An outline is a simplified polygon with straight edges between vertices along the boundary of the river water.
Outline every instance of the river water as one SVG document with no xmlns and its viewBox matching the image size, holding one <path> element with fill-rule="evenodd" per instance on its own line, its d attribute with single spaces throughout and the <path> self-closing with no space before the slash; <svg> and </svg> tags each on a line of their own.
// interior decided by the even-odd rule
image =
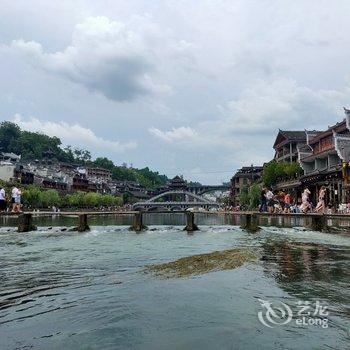
<svg viewBox="0 0 350 350">
<path fill-rule="evenodd" d="M 74 224 L 73 219 L 40 221 L 38 231 L 22 234 L 16 233 L 12 220 L 6 221 L 0 229 L 0 349 L 247 349 L 350 349 L 350 236 L 345 234 L 327 234 L 308 231 L 298 228 L 278 228 L 266 227 L 256 234 L 250 234 L 235 226 L 228 225 L 226 219 L 200 218 L 200 230 L 191 235 L 183 231 L 183 218 L 160 215 L 156 221 L 164 226 L 150 226 L 146 232 L 138 234 L 128 230 L 129 218 L 120 219 L 117 226 L 109 217 L 91 220 L 91 231 L 84 233 L 62 231 L 61 226 Z M 162 278 L 143 272 L 146 265 L 167 262 L 192 255 L 233 248 L 248 248 L 259 254 L 259 259 L 232 270 L 217 271 L 183 278 Z M 258 299 L 289 307 L 293 315 L 291 320 L 284 319 L 263 325 L 258 317 L 261 312 L 265 321 L 267 313 Z M 321 319 L 326 319 L 328 328 L 306 322 L 319 316 L 312 316 L 317 304 L 327 308 Z M 298 320 L 307 312 L 304 324 L 298 324 Z M 300 306 L 309 304 L 309 309 L 302 311 Z"/>
</svg>

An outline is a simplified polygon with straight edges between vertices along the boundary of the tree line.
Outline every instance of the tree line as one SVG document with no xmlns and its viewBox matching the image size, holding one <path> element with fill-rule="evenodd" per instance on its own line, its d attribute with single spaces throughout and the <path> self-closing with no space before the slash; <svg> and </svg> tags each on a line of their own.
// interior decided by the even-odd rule
<svg viewBox="0 0 350 350">
<path fill-rule="evenodd" d="M 74 193 L 61 195 L 57 190 L 53 189 L 44 190 L 32 185 L 22 189 L 22 194 L 23 204 L 33 209 L 38 208 L 62 207 L 85 208 L 96 208 L 104 206 L 106 207 L 117 206 L 122 206 L 123 202 L 122 198 L 108 194 L 102 194 L 94 192 L 83 192 L 79 191 Z"/>
</svg>

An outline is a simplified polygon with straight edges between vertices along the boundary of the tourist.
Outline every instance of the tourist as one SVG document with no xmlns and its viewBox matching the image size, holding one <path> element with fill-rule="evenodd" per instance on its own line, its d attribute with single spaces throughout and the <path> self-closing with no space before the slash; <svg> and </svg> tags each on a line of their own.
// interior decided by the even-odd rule
<svg viewBox="0 0 350 350">
<path fill-rule="evenodd" d="M 319 192 L 318 201 L 316 208 L 316 212 L 319 213 L 325 213 L 325 207 L 326 209 L 325 203 L 326 187 L 324 186 L 322 186 Z"/>
<path fill-rule="evenodd" d="M 11 193 L 12 212 L 17 212 L 17 206 L 18 208 L 16 201 L 16 197 L 17 199 L 19 189 L 15 186 L 14 186 Z"/>
<path fill-rule="evenodd" d="M 300 207 L 300 211 L 303 213 L 306 213 L 311 210 L 311 205 L 309 199 L 309 197 L 311 193 L 308 188 L 305 188 L 304 192 L 302 194 L 302 203 Z"/>
<path fill-rule="evenodd" d="M 266 193 L 266 198 L 267 202 L 268 210 L 269 213 L 273 213 L 274 211 L 274 203 L 275 205 L 274 199 L 274 195 L 272 191 L 270 190 L 272 189 L 268 189 Z"/>
<path fill-rule="evenodd" d="M 5 189 L 4 188 L 0 188 L 0 212 L 6 211 L 7 206 L 6 197 Z"/>
<path fill-rule="evenodd" d="M 18 189 L 16 198 L 15 199 L 16 208 L 16 212 L 21 212 L 22 208 L 22 201 L 21 203 L 22 197 L 21 199 L 22 193 L 20 189 Z"/>
<path fill-rule="evenodd" d="M 285 196 L 285 192 L 281 191 L 280 191 L 277 196 L 278 201 L 280 206 L 282 210 L 282 212 L 284 212 L 285 206 L 284 198 Z"/>
<path fill-rule="evenodd" d="M 283 209 L 280 202 L 276 199 L 275 201 L 274 199 L 274 209 L 273 213 L 279 214 L 283 212 Z"/>
<path fill-rule="evenodd" d="M 260 197 L 260 203 L 259 212 L 266 212 L 267 210 L 267 203 L 266 192 L 266 188 L 262 188 L 261 194 Z"/>
<path fill-rule="evenodd" d="M 291 195 L 288 193 L 287 192 L 284 196 L 283 202 L 284 200 L 284 213 L 290 213 L 291 211 Z"/>
</svg>

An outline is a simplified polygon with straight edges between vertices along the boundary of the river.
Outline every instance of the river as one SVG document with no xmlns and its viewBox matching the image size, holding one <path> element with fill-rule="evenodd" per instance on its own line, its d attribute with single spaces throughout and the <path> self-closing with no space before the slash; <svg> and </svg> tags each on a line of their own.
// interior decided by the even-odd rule
<svg viewBox="0 0 350 350">
<path fill-rule="evenodd" d="M 145 232 L 138 234 L 128 230 L 130 217 L 120 218 L 118 223 L 112 218 L 95 218 L 90 222 L 91 231 L 84 233 L 62 231 L 63 226 L 75 224 L 73 219 L 43 219 L 37 222 L 39 230 L 21 235 L 15 231 L 13 219 L 3 222 L 0 228 L 0 349 L 202 349 L 348 349 L 350 344 L 350 236 L 345 234 L 328 234 L 309 231 L 299 228 L 280 228 L 266 227 L 256 234 L 249 234 L 238 227 L 229 225 L 226 218 L 202 217 L 199 223 L 201 230 L 190 235 L 183 231 L 183 218 L 159 214 L 156 222 L 163 226 L 153 225 Z M 257 253 L 260 258 L 235 269 L 219 271 L 179 278 L 164 278 L 144 273 L 144 266 L 172 261 L 183 257 L 233 248 L 249 249 Z M 258 318 L 259 312 L 266 316 L 261 300 L 288 305 L 294 316 L 286 324 L 272 323 L 265 325 Z M 313 324 L 298 324 L 300 304 L 308 304 L 313 313 L 317 304 L 327 307 L 327 327 Z"/>
</svg>

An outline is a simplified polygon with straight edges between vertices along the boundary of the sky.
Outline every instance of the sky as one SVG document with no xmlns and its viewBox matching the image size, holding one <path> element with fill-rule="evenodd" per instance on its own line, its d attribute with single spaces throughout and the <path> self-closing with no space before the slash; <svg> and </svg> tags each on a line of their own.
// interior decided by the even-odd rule
<svg viewBox="0 0 350 350">
<path fill-rule="evenodd" d="M 128 0 L 70 1 L 0 0 L 0 119 L 14 121 L 24 130 L 37 131 L 61 138 L 63 144 L 90 150 L 94 157 L 106 156 L 118 164 L 127 163 L 139 168 L 147 166 L 171 177 L 181 173 L 187 179 L 209 184 L 217 184 L 229 180 L 238 168 L 252 164 L 259 165 L 273 158 L 273 144 L 278 130 L 322 130 L 344 118 L 343 106 L 350 108 L 350 0 L 201 0 Z"/>
</svg>

